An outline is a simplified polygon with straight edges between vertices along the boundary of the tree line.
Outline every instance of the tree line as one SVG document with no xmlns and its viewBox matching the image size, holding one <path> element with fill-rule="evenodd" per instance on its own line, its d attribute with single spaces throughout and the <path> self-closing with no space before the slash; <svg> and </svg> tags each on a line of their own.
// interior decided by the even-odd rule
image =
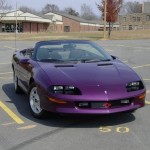
<svg viewBox="0 0 150 150">
<path fill-rule="evenodd" d="M 103 12 L 104 4 L 104 0 L 100 0 L 100 2 L 95 4 L 101 13 L 101 17 L 99 14 L 95 14 L 93 10 L 90 5 L 88 5 L 84 3 L 80 6 L 81 9 L 80 13 L 75 9 L 71 7 L 67 7 L 63 9 L 61 9 L 55 4 L 46 4 L 41 10 L 37 10 L 34 8 L 29 7 L 25 6 L 20 6 L 18 9 L 24 12 L 27 12 L 39 14 L 44 14 L 50 12 L 60 12 L 71 15 L 80 17 L 87 20 L 94 20 L 103 19 Z M 118 1 L 119 1 L 120 4 L 119 7 L 119 12 L 117 9 L 117 13 L 125 14 L 134 13 L 141 13 L 142 11 L 142 5 L 137 1 L 129 2 L 125 2 L 122 0 L 121 1 L 119 0 L 107 0 L 108 6 L 108 13 L 110 13 L 110 9 L 112 12 L 112 5 L 114 5 L 114 3 L 118 3 Z M 10 10 L 14 8 L 9 4 L 7 0 L 0 0 L 0 10 L 1 12 L 5 12 Z"/>
<path fill-rule="evenodd" d="M 19 7 L 19 11 L 20 10 L 24 12 L 26 12 L 26 11 L 31 13 L 44 14 L 50 12 L 57 12 L 71 15 L 75 16 L 80 17 L 87 20 L 94 20 L 99 19 L 98 15 L 95 14 L 90 5 L 88 5 L 84 3 L 80 6 L 81 8 L 81 13 L 78 12 L 78 11 L 71 7 L 67 7 L 63 9 L 60 9 L 57 5 L 53 4 L 47 4 L 39 11 L 35 10 L 37 9 L 30 8 L 26 6 L 23 6 Z"/>
</svg>

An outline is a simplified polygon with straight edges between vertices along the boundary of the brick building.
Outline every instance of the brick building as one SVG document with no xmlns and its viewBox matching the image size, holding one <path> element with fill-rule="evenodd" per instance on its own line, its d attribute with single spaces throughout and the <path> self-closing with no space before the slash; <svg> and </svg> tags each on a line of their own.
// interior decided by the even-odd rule
<svg viewBox="0 0 150 150">
<path fill-rule="evenodd" d="M 15 11 L 10 12 L 5 14 L 0 14 L 0 32 L 14 32 L 16 29 L 16 25 L 17 23 L 17 28 L 18 32 L 39 32 L 46 31 L 49 25 L 52 21 L 49 19 L 44 18 L 40 16 L 36 15 L 26 12 L 27 13 L 18 10 L 17 12 Z"/>
<path fill-rule="evenodd" d="M 131 30 L 146 29 L 150 29 L 150 2 L 144 2 L 142 6 L 142 13 L 136 13 L 124 15 L 119 16 L 119 20 L 120 30 Z"/>
<path fill-rule="evenodd" d="M 16 30 L 16 24 L 17 26 L 17 31 L 20 32 L 43 32 L 47 31 L 52 32 L 79 32 L 96 31 L 103 30 L 104 26 L 104 23 L 99 21 L 91 21 L 83 19 L 79 17 L 76 17 L 71 15 L 67 15 L 62 13 L 58 13 L 50 12 L 46 14 L 42 15 L 36 14 L 32 14 L 27 12 L 23 12 L 19 10 L 17 12 L 15 11 L 9 12 L 4 14 L 0 14 L 0 32 L 15 32 Z M 118 30 L 119 29 L 119 25 L 118 24 L 114 24 L 113 28 L 114 30 Z M 107 23 L 107 27 L 108 29 L 108 25 Z"/>
<path fill-rule="evenodd" d="M 75 16 L 63 14 L 64 13 L 58 13 L 50 12 L 44 15 L 47 16 L 53 16 L 55 21 L 56 28 L 61 29 L 58 31 L 63 32 L 77 32 L 92 31 L 98 31 L 98 30 L 100 26 L 100 22 L 96 21 L 91 21 L 80 18 Z M 59 23 L 62 22 L 62 24 Z"/>
</svg>

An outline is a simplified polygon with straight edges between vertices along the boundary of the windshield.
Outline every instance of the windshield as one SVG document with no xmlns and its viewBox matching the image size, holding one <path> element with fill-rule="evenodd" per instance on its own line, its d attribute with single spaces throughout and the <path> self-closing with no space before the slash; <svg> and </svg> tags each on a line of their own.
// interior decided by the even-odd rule
<svg viewBox="0 0 150 150">
<path fill-rule="evenodd" d="M 36 49 L 35 59 L 38 61 L 45 62 L 59 63 L 66 62 L 81 62 L 86 63 L 104 61 L 108 61 L 112 60 L 111 56 L 104 51 L 100 46 L 95 43 L 88 41 L 51 41 L 49 42 L 43 42 L 39 43 Z"/>
</svg>

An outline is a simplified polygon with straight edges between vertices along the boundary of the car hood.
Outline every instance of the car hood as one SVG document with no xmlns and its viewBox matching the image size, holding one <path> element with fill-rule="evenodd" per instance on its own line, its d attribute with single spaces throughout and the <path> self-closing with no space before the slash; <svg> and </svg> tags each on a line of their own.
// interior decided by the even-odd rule
<svg viewBox="0 0 150 150">
<path fill-rule="evenodd" d="M 39 63 L 39 64 L 45 73 L 46 73 L 50 80 L 52 85 L 70 85 L 78 87 L 81 91 L 87 95 L 89 94 L 95 96 L 97 92 L 109 92 L 109 94 L 114 93 L 118 93 L 119 90 L 122 96 L 123 92 L 125 96 L 126 92 L 125 85 L 129 82 L 136 81 L 140 80 L 140 77 L 129 67 L 123 63 L 119 61 L 109 61 L 111 62 L 92 63 L 88 63 L 68 64 L 60 64 L 62 65 L 57 64 Z"/>
</svg>

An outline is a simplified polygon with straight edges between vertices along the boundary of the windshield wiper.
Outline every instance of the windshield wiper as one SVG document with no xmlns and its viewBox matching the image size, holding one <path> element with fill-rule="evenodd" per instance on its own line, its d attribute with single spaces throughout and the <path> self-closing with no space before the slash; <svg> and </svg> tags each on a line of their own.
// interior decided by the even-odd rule
<svg viewBox="0 0 150 150">
<path fill-rule="evenodd" d="M 40 62 L 65 62 L 63 60 L 57 59 L 41 59 Z"/>
<path fill-rule="evenodd" d="M 80 60 L 81 62 L 86 63 L 87 63 L 100 62 L 102 60 L 98 59 L 84 59 Z"/>
<path fill-rule="evenodd" d="M 103 59 L 105 60 L 97 59 L 73 59 L 68 61 L 80 62 L 85 63 L 90 63 L 99 62 L 108 61 L 112 61 L 109 59 Z"/>
<path fill-rule="evenodd" d="M 100 60 L 103 61 L 112 61 L 110 59 L 106 59 L 104 60 Z"/>
<path fill-rule="evenodd" d="M 99 62 L 108 61 L 112 61 L 109 59 L 103 59 L 105 60 L 97 59 L 82 59 L 84 60 L 80 60 L 82 61 L 80 62 L 87 63 Z"/>
</svg>

